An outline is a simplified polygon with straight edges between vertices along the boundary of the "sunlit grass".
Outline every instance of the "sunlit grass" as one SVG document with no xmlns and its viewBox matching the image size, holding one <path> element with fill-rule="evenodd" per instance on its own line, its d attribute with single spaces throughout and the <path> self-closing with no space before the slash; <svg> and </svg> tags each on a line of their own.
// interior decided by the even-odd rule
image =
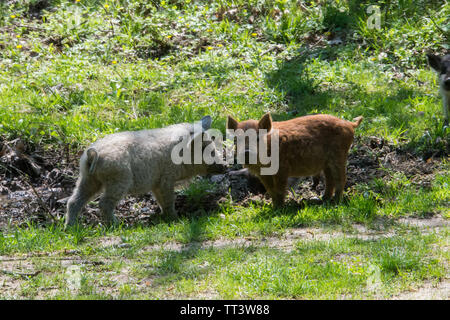
<svg viewBox="0 0 450 320">
<path fill-rule="evenodd" d="M 283 209 L 273 210 L 269 203 L 259 200 L 240 206 L 228 199 L 212 212 L 199 212 L 174 220 L 153 216 L 147 224 L 111 228 L 83 225 L 64 231 L 63 224 L 10 226 L 0 233 L 0 255 L 14 257 L 30 254 L 33 268 L 42 272 L 23 281 L 17 295 L 26 298 L 89 299 L 223 298 L 237 299 L 385 298 L 428 281 L 438 282 L 448 276 L 448 227 L 428 234 L 398 223 L 399 218 L 441 216 L 448 220 L 450 197 L 448 167 L 445 157 L 448 153 L 449 135 L 442 126 L 443 115 L 436 76 L 425 63 L 425 52 L 442 52 L 448 48 L 448 4 L 426 1 L 404 1 L 388 8 L 378 1 L 330 1 L 312 2 L 255 0 L 247 1 L 108 1 L 87 0 L 77 1 L 62 0 L 44 1 L 50 5 L 37 13 L 34 0 L 0 2 L 0 139 L 10 140 L 18 138 L 56 150 L 67 144 L 76 150 L 107 134 L 120 131 L 160 127 L 180 122 L 191 122 L 209 114 L 213 119 L 213 127 L 224 131 L 226 116 L 230 114 L 240 120 L 259 117 L 269 111 L 276 121 L 314 113 L 329 113 L 348 120 L 361 115 L 365 118 L 356 131 L 357 142 L 372 136 L 382 138 L 398 149 L 405 149 L 425 160 L 433 156 L 442 163 L 431 184 L 424 187 L 402 173 L 387 172 L 386 177 L 348 188 L 343 203 L 315 205 L 296 197 Z M 264 245 L 266 238 L 281 240 L 296 228 L 311 228 L 330 235 L 330 240 L 295 240 L 288 249 Z M 83 275 L 79 292 L 67 291 L 64 259 L 73 255 L 98 264 L 73 262 L 80 266 Z M 199 180 L 181 192 L 195 206 L 212 186 Z M 366 28 L 368 4 L 382 5 L 382 25 L 380 30 Z M 355 225 L 372 231 L 382 229 L 392 237 L 366 240 L 359 238 Z M 233 240 L 255 240 L 255 245 L 243 246 L 233 245 Z M 202 247 L 227 240 L 231 245 Z M 108 245 L 106 239 L 115 239 L 118 244 Z"/>
</svg>

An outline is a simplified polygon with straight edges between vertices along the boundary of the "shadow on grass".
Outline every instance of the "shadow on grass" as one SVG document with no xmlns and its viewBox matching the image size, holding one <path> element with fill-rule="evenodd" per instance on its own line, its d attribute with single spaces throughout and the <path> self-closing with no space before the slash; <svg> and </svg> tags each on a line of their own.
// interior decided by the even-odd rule
<svg viewBox="0 0 450 320">
<path fill-rule="evenodd" d="M 276 70 L 265 75 L 265 79 L 267 86 L 279 92 L 283 96 L 288 107 L 286 111 L 271 113 L 274 121 L 284 121 L 297 117 L 317 113 L 326 113 L 350 120 L 361 115 L 365 118 L 361 128 L 356 131 L 356 135 L 366 132 L 376 132 L 378 136 L 388 137 L 405 145 L 408 150 L 415 151 L 428 157 L 429 155 L 440 156 L 448 155 L 450 143 L 450 135 L 440 128 L 436 119 L 428 120 L 431 116 L 429 109 L 425 112 L 416 109 L 421 103 L 414 103 L 413 100 L 428 101 L 430 96 L 418 88 L 412 88 L 407 82 L 389 78 L 381 73 L 380 75 L 387 84 L 378 89 L 372 90 L 350 80 L 346 83 L 339 84 L 345 88 L 336 88 L 318 80 L 308 67 L 312 59 L 324 61 L 336 61 L 342 52 L 349 49 L 346 45 L 336 47 L 318 48 L 312 49 L 308 48 L 302 49 L 302 53 L 294 57 L 281 62 Z M 429 138 L 420 138 L 425 134 L 429 134 Z M 345 75 L 345 71 L 335 71 Z M 339 68 L 339 64 L 335 64 L 334 68 Z M 374 72 L 379 71 L 372 66 Z"/>
<path fill-rule="evenodd" d="M 364 108 L 357 108 L 362 115 L 370 117 L 375 115 L 384 114 L 388 116 L 392 115 L 392 110 L 401 111 L 398 107 L 398 102 L 406 100 L 413 96 L 417 96 L 417 92 L 409 88 L 404 87 L 397 83 L 396 86 L 400 85 L 398 90 L 389 95 L 385 92 L 369 92 L 360 85 L 351 81 L 347 83 L 348 87 L 339 90 L 327 88 L 307 69 L 312 59 L 327 61 L 336 61 L 342 51 L 346 50 L 346 46 L 340 46 L 334 47 L 311 49 L 306 49 L 303 53 L 282 62 L 279 68 L 272 72 L 265 75 L 266 84 L 271 88 L 283 93 L 289 108 L 288 112 L 284 114 L 277 114 L 273 117 L 279 120 L 285 120 L 297 116 L 307 115 L 316 110 L 322 113 L 322 111 L 330 111 L 328 107 L 336 101 L 359 101 Z M 376 109 L 366 108 L 365 105 L 370 102 L 371 104 L 377 104 Z M 344 111 L 337 106 L 337 111 Z"/>
</svg>

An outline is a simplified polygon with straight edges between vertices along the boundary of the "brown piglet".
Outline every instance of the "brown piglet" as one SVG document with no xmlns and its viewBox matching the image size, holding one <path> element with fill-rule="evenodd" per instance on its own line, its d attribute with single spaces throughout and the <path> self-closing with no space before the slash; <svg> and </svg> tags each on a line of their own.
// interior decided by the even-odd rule
<svg viewBox="0 0 450 320">
<path fill-rule="evenodd" d="M 278 152 L 278 170 L 275 174 L 265 175 L 261 173 L 261 168 L 269 166 L 262 163 L 259 159 L 251 165 L 246 159 L 244 166 L 248 168 L 252 174 L 257 176 L 262 182 L 272 199 L 274 207 L 279 207 L 283 205 L 289 177 L 316 176 L 323 172 L 326 180 L 323 200 L 330 200 L 334 196 L 334 200 L 339 201 L 342 195 L 346 181 L 346 167 L 348 152 L 354 138 L 354 130 L 362 121 L 362 116 L 355 118 L 353 123 L 330 115 L 323 114 L 304 116 L 281 122 L 273 122 L 270 114 L 266 113 L 259 121 L 253 120 L 239 122 L 232 117 L 228 115 L 227 129 L 244 134 L 253 130 L 267 133 L 258 139 L 259 143 L 256 153 L 259 157 L 261 151 L 261 146 L 265 147 L 267 154 L 271 154 L 272 159 L 277 155 L 272 154 L 271 139 L 275 138 L 278 132 L 278 150 L 273 149 Z M 243 146 L 236 145 L 237 153 L 250 153 L 249 138 Z"/>
</svg>

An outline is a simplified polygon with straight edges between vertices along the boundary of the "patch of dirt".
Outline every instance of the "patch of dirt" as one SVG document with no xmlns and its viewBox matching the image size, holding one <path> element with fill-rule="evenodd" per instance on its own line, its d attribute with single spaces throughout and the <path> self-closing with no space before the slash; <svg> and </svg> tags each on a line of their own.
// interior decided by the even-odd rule
<svg viewBox="0 0 450 320">
<path fill-rule="evenodd" d="M 73 190 L 78 173 L 78 150 L 71 150 L 68 145 L 59 150 L 47 150 L 37 145 L 29 145 L 17 139 L 13 141 L 0 140 L 0 230 L 29 223 L 52 223 L 56 218 L 63 218 L 67 201 Z M 356 140 L 348 159 L 347 189 L 359 183 L 368 183 L 375 178 L 390 179 L 393 172 L 401 172 L 418 187 L 430 187 L 436 173 L 442 166 L 441 158 L 430 158 L 426 160 L 395 147 L 380 138 L 370 137 L 364 141 Z M 192 201 L 182 192 L 177 193 L 175 205 L 180 215 L 193 216 L 207 214 L 214 211 L 223 203 L 232 202 L 238 205 L 247 206 L 253 202 L 270 201 L 264 193 L 264 188 L 256 178 L 250 176 L 236 167 L 224 174 L 205 177 L 211 184 L 216 184 L 214 188 L 205 192 L 202 198 L 197 201 Z M 122 200 L 116 209 L 116 216 L 127 225 L 138 223 L 146 224 L 153 223 L 160 213 L 160 209 L 153 197 L 149 194 L 138 197 L 128 197 Z M 297 203 L 301 199 L 309 201 L 318 201 L 324 190 L 323 178 L 314 189 L 311 177 L 292 179 L 291 184 L 293 192 L 289 192 L 287 201 Z M 83 223 L 99 224 L 98 205 L 95 201 L 86 206 L 81 216 Z"/>
<path fill-rule="evenodd" d="M 449 220 L 447 220 L 438 215 L 428 218 L 415 218 L 411 217 L 405 218 L 400 218 L 398 222 L 412 226 L 418 227 L 422 229 L 437 229 L 450 226 L 450 224 Z"/>
<path fill-rule="evenodd" d="M 26 144 L 18 139 L 8 142 L 0 140 L 0 231 L 9 225 L 13 226 L 25 224 L 32 222 L 41 223 L 53 221 L 52 216 L 57 217 L 62 216 L 64 204 L 63 199 L 69 195 L 74 186 L 76 179 L 75 174 L 78 170 L 75 156 L 71 157 L 68 149 L 57 151 L 49 151 L 33 145 Z"/>
<path fill-rule="evenodd" d="M 404 292 L 392 298 L 394 300 L 450 300 L 450 279 L 444 279 L 441 283 L 435 284 L 428 282 L 423 286 L 413 291 Z"/>
<path fill-rule="evenodd" d="M 11 279 L 11 277 L 7 275 L 4 275 L 0 274 L 0 287 L 1 297 L 4 299 L 16 299 L 20 298 L 20 293 L 21 287 L 25 280 Z"/>
<path fill-rule="evenodd" d="M 28 260 L 19 260 L 9 259 L 4 257 L 0 257 L 0 294 L 2 298 L 11 299 L 16 299 L 20 297 L 20 293 L 22 286 L 26 281 L 26 280 L 35 276 L 40 272 L 36 272 L 34 266 L 32 262 Z"/>
<path fill-rule="evenodd" d="M 8 299 L 24 299 L 23 287 L 29 285 L 31 279 L 41 273 L 39 265 L 45 263 L 61 267 L 57 272 L 65 277 L 69 267 L 74 266 L 81 267 L 82 272 L 85 272 L 91 275 L 95 274 L 96 279 L 100 279 L 99 293 L 112 294 L 118 294 L 121 285 L 134 282 L 130 275 L 130 270 L 127 266 L 117 272 L 111 271 L 96 273 L 99 265 L 100 271 L 103 265 L 111 263 L 109 259 L 88 258 L 77 256 L 64 256 L 64 254 L 72 254 L 66 251 L 55 254 L 63 254 L 63 256 L 58 256 L 29 254 L 22 256 L 0 256 L 0 297 Z M 38 291 L 34 299 L 49 299 L 62 291 L 58 286 L 47 286 L 43 285 Z M 121 258 L 121 262 L 129 265 L 130 260 Z M 32 261 L 31 258 L 38 259 Z"/>
<path fill-rule="evenodd" d="M 360 225 L 353 225 L 354 232 L 350 233 L 333 230 L 329 231 L 322 228 L 291 228 L 284 234 L 278 237 L 275 236 L 262 238 L 245 237 L 245 238 L 211 240 L 200 242 L 192 242 L 185 244 L 177 242 L 168 242 L 161 244 L 145 246 L 143 251 L 163 250 L 176 251 L 180 252 L 185 251 L 203 249 L 212 247 L 216 249 L 231 247 L 267 247 L 290 251 L 295 249 L 295 244 L 299 241 L 325 241 L 337 238 L 354 238 L 362 240 L 377 240 L 383 238 L 389 238 L 395 236 L 396 232 L 392 229 L 380 230 L 373 230 Z M 417 226 L 425 232 L 433 231 L 438 231 L 442 228 L 449 226 L 449 222 L 441 216 L 437 215 L 428 219 L 419 219 L 424 221 Z M 398 220 L 398 224 L 404 224 L 408 225 L 415 224 L 418 219 L 414 218 L 404 218 Z"/>
<path fill-rule="evenodd" d="M 419 156 L 394 146 L 385 140 L 377 137 L 370 137 L 364 141 L 358 140 L 354 142 L 353 151 L 349 156 L 348 163 L 347 187 L 359 183 L 367 183 L 376 178 L 382 178 L 389 175 L 389 171 L 404 173 L 407 178 L 411 178 L 414 184 L 423 187 L 430 187 L 436 171 L 440 166 L 440 158 L 429 157 L 425 159 Z"/>
<path fill-rule="evenodd" d="M 101 238 L 97 244 L 101 247 L 105 248 L 110 247 L 115 247 L 120 245 L 121 243 L 122 245 L 122 240 L 120 237 L 116 236 L 113 236 L 109 237 L 105 237 Z"/>
</svg>

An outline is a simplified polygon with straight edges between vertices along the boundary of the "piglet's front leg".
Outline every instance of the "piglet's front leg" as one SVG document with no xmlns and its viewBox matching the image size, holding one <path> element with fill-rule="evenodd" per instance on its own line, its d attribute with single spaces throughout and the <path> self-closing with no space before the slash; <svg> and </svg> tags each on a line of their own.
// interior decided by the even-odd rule
<svg viewBox="0 0 450 320">
<path fill-rule="evenodd" d="M 288 179 L 287 175 L 278 174 L 276 175 L 260 175 L 259 177 L 269 194 L 272 199 L 273 207 L 278 209 L 284 205 L 284 199 L 286 194 L 286 190 Z"/>
<path fill-rule="evenodd" d="M 175 209 L 174 201 L 175 197 L 174 190 L 174 183 L 166 180 L 161 183 L 158 188 L 152 190 L 155 197 L 162 210 L 162 214 L 170 217 L 174 219 L 179 217 L 178 216 Z"/>
</svg>

